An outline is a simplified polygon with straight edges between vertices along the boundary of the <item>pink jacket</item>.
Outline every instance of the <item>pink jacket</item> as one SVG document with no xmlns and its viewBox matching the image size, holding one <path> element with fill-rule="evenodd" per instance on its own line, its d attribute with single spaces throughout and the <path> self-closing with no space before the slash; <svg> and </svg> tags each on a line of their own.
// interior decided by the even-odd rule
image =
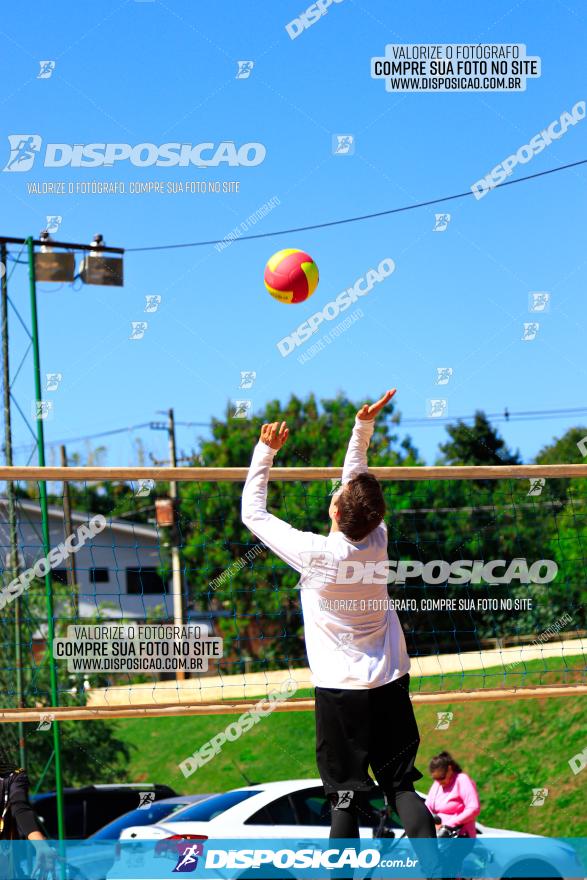
<svg viewBox="0 0 587 880">
<path fill-rule="evenodd" d="M 469 837 L 476 837 L 475 818 L 480 814 L 480 805 L 475 783 L 467 774 L 461 771 L 453 779 L 450 785 L 443 789 L 439 782 L 434 782 L 425 801 L 426 805 L 432 813 L 439 816 L 443 824 L 447 826 L 461 825 Z"/>
</svg>

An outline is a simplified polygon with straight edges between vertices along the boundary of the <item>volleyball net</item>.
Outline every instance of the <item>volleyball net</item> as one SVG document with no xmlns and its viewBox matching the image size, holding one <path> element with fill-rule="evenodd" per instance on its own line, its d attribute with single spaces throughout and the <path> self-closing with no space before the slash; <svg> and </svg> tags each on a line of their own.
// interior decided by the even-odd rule
<svg viewBox="0 0 587 880">
<path fill-rule="evenodd" d="M 0 594 L 0 721 L 38 720 L 45 711 L 58 718 L 126 717 L 136 715 L 227 713 L 271 695 L 276 710 L 311 709 L 313 693 L 305 649 L 301 600 L 305 576 L 291 569 L 249 532 L 240 520 L 240 499 L 246 468 L 2 468 L 0 478 L 6 482 L 0 500 L 2 583 Z M 432 702 L 587 693 L 586 657 L 587 531 L 587 465 L 515 466 L 491 467 L 401 467 L 369 469 L 381 480 L 387 507 L 389 565 L 377 569 L 378 582 L 387 583 L 385 607 L 397 610 L 412 660 L 412 693 L 415 701 Z M 327 534 L 329 497 L 337 487 L 341 468 L 273 468 L 268 489 L 268 509 L 301 530 Z M 358 618 L 371 612 L 362 597 L 361 579 L 372 573 L 346 569 L 345 601 L 353 593 Z M 342 636 L 332 651 L 353 654 L 353 633 Z"/>
</svg>

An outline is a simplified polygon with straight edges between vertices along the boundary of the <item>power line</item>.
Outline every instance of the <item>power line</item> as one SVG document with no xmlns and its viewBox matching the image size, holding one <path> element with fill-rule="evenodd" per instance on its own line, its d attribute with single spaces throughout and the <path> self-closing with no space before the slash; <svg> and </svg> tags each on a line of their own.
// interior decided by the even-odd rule
<svg viewBox="0 0 587 880">
<path fill-rule="evenodd" d="M 411 204 L 406 206 L 351 217 L 347 218 L 270 232 L 254 234 L 233 239 L 230 242 L 238 242 L 247 241 L 330 227 L 362 221 L 412 210 L 474 195 L 472 189 L 461 193 Z M 197 247 L 215 244 L 225 241 L 225 237 L 219 239 L 186 243 L 128 248 L 124 249 L 126 253 Z M 587 159 L 564 165 L 501 183 L 496 185 L 494 189 L 516 184 L 582 165 L 587 163 Z"/>
<path fill-rule="evenodd" d="M 124 427 L 81 436 L 44 442 L 46 446 L 66 445 L 124 433 L 130 433 L 143 428 L 150 428 L 152 424 L 152 420 L 151 422 L 140 423 Z M 195 422 L 181 422 L 175 421 L 176 425 L 188 426 L 211 427 L 211 423 Z M 30 447 L 26 446 L 21 446 L 13 448 L 13 451 L 25 451 Z"/>
<path fill-rule="evenodd" d="M 494 422 L 529 421 L 537 421 L 560 418 L 574 417 L 578 415 L 583 415 L 587 418 L 587 407 L 513 412 L 485 413 L 486 418 Z M 151 426 L 152 422 L 146 422 L 83 436 L 50 441 L 46 441 L 46 446 L 66 445 L 134 431 Z M 434 427 L 435 425 L 474 420 L 475 415 L 463 415 L 465 416 L 429 417 L 409 417 L 401 419 L 396 427 Z M 176 421 L 174 425 L 185 427 L 198 427 L 211 428 L 213 423 L 207 422 L 183 421 Z M 14 448 L 14 451 L 28 451 L 29 445 Z"/>
<path fill-rule="evenodd" d="M 577 407 L 573 408 L 527 411 L 512 413 L 506 411 L 499 413 L 484 413 L 487 419 L 496 422 L 523 421 L 537 421 L 581 415 L 587 416 L 587 407 Z M 401 419 L 400 425 L 424 426 L 436 423 L 442 424 L 474 420 L 474 415 L 466 416 L 428 417 Z"/>
</svg>

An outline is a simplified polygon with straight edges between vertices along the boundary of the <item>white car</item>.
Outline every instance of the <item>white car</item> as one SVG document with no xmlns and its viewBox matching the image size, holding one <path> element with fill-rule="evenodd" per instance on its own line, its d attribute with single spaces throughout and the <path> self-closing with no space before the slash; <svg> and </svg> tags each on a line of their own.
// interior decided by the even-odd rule
<svg viewBox="0 0 587 880">
<path fill-rule="evenodd" d="M 204 842 L 225 839 L 295 839 L 297 848 L 315 839 L 329 839 L 330 809 L 320 779 L 299 779 L 248 786 L 210 797 L 200 803 L 186 807 L 154 825 L 127 827 L 121 834 L 120 841 L 158 841 L 156 851 L 162 852 L 166 846 L 172 847 L 181 839 Z M 495 828 L 477 823 L 477 842 L 474 859 L 477 864 L 491 862 L 491 876 L 547 877 L 584 876 L 573 848 L 566 843 L 526 833 Z M 384 808 L 383 794 L 375 787 L 361 807 L 361 815 L 365 819 L 360 828 L 360 838 L 372 840 Z M 515 857 L 503 849 L 491 850 L 490 841 L 497 839 L 530 838 L 527 849 L 521 840 Z M 385 821 L 386 836 L 398 838 L 405 836 L 403 828 L 388 816 Z M 540 854 L 536 840 L 548 845 L 549 859 Z M 483 846 L 484 837 L 488 844 Z M 470 873 L 463 876 L 476 876 Z"/>
<path fill-rule="evenodd" d="M 120 840 L 161 840 L 169 837 L 186 835 L 213 838 L 299 838 L 300 834 L 315 838 L 329 838 L 330 810 L 320 779 L 302 779 L 248 786 L 210 797 L 200 803 L 183 808 L 164 820 L 148 826 L 130 826 L 121 831 Z M 366 822 L 360 827 L 360 837 L 373 839 L 373 830 L 384 807 L 383 795 L 376 787 L 367 799 L 373 815 L 369 824 L 366 808 L 360 811 Z M 518 832 L 491 828 L 477 823 L 478 834 L 494 837 L 521 837 L 534 836 Z M 388 818 L 385 828 L 392 829 L 398 837 L 404 833 L 402 827 Z"/>
</svg>

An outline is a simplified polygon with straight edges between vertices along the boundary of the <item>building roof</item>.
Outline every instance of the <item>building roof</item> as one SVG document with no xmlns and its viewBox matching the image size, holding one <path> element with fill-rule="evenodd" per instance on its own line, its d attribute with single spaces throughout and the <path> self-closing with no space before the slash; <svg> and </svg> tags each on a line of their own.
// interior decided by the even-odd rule
<svg viewBox="0 0 587 880">
<path fill-rule="evenodd" d="M 139 523 L 106 517 L 108 521 L 108 527 L 113 530 L 142 537 L 147 537 L 157 540 L 160 534 L 158 527 Z M 18 497 L 15 501 L 16 509 L 41 517 L 41 508 L 39 503 Z M 71 521 L 76 524 L 87 523 L 94 513 L 71 511 Z M 48 517 L 64 520 L 64 512 L 62 508 L 56 505 L 48 505 Z M 4 496 L 0 496 L 0 508 L 6 508 L 9 500 Z"/>
</svg>

